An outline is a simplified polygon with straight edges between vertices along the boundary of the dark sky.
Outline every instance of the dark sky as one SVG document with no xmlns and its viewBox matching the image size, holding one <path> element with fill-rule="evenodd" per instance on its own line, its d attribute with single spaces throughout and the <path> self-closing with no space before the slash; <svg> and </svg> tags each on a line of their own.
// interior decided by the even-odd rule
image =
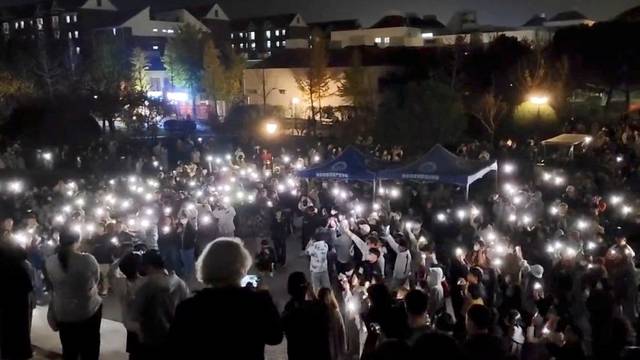
<svg viewBox="0 0 640 360">
<path fill-rule="evenodd" d="M 231 17 L 244 17 L 289 12 L 300 12 L 307 21 L 319 21 L 350 18 L 359 18 L 366 27 L 390 10 L 437 15 L 440 20 L 446 23 L 456 10 L 469 9 L 478 11 L 478 21 L 483 24 L 508 25 L 520 25 L 534 14 L 545 12 L 549 17 L 561 11 L 578 10 L 596 20 L 608 19 L 629 8 L 640 5 L 640 0 L 217 0 Z M 117 4 L 127 8 L 144 2 L 201 3 L 208 0 L 111 0 Z M 0 4 L 30 2 L 36 0 L 0 0 Z"/>
</svg>

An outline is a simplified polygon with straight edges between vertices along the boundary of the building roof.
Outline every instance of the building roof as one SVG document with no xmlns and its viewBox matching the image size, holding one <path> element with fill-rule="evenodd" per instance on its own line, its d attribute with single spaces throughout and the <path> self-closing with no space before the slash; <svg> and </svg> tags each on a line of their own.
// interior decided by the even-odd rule
<svg viewBox="0 0 640 360">
<path fill-rule="evenodd" d="M 341 20 L 322 22 L 309 23 L 308 26 L 311 28 L 318 28 L 324 32 L 338 31 L 353 30 L 362 28 L 362 27 L 358 19 L 344 19 L 346 20 Z"/>
<path fill-rule="evenodd" d="M 577 11 L 573 10 L 572 11 L 568 11 L 559 13 L 553 17 L 549 20 L 550 22 L 561 21 L 565 21 L 586 20 L 590 20 L 585 15 Z"/>
<path fill-rule="evenodd" d="M 546 14 L 536 14 L 526 22 L 523 25 L 523 27 L 532 27 L 543 26 L 544 24 L 547 20 Z"/>
<path fill-rule="evenodd" d="M 401 66 L 412 61 L 420 61 L 436 52 L 432 48 L 418 47 L 394 47 L 380 48 L 376 46 L 361 46 L 357 47 L 352 47 L 328 50 L 329 59 L 328 63 L 329 67 L 348 67 L 352 65 L 354 51 L 361 51 L 362 66 Z M 273 52 L 271 56 L 250 67 L 255 69 L 286 68 L 304 68 L 308 66 L 310 53 L 311 49 L 305 48 L 300 48 L 296 49 L 281 49 Z"/>
<path fill-rule="evenodd" d="M 636 6 L 625 11 L 618 15 L 614 18 L 614 21 L 629 22 L 640 22 L 640 6 Z"/>
<path fill-rule="evenodd" d="M 232 31 L 242 31 L 247 29 L 251 26 L 254 26 L 256 28 L 263 28 L 266 23 L 268 23 L 276 27 L 285 27 L 289 25 L 294 19 L 298 14 L 296 13 L 290 13 L 288 14 L 282 14 L 260 17 L 247 18 L 239 19 L 232 19 L 230 22 L 230 27 Z"/>
<path fill-rule="evenodd" d="M 417 28 L 426 29 L 445 28 L 445 25 L 438 21 L 435 16 L 426 16 L 422 18 L 412 15 L 387 15 L 382 18 L 377 22 L 369 28 L 380 28 L 403 27 L 413 27 Z"/>
</svg>

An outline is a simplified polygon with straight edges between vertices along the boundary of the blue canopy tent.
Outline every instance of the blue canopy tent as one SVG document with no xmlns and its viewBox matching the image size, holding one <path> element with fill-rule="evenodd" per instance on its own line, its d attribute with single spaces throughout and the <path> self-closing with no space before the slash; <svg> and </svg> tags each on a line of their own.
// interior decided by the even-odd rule
<svg viewBox="0 0 640 360">
<path fill-rule="evenodd" d="M 485 176 L 488 172 L 497 171 L 497 161 L 492 161 L 470 160 L 459 157 L 446 149 L 442 145 L 437 144 L 423 156 L 407 164 L 394 168 L 381 170 L 377 174 L 379 179 L 411 180 L 433 182 L 457 185 L 466 187 L 466 198 L 468 198 L 469 188 L 470 184 Z"/>
<path fill-rule="evenodd" d="M 335 158 L 326 161 L 306 169 L 301 170 L 296 172 L 296 176 L 304 178 L 312 178 L 326 179 L 345 180 L 375 181 L 376 177 L 375 165 L 378 164 L 376 160 L 364 154 L 355 147 L 351 146 L 347 148 Z"/>
</svg>

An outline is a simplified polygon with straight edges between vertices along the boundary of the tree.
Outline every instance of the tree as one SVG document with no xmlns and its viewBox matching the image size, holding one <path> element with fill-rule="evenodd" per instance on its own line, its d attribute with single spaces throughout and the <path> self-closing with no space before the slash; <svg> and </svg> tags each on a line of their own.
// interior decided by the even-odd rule
<svg viewBox="0 0 640 360">
<path fill-rule="evenodd" d="M 190 90 L 192 102 L 192 113 L 195 118 L 196 112 L 196 98 L 201 81 L 203 56 L 199 56 L 203 53 L 203 35 L 201 31 L 194 26 L 189 24 L 184 24 L 179 30 L 176 36 L 168 40 L 163 59 L 164 64 L 171 77 L 172 85 L 177 84 L 185 87 Z"/>
<path fill-rule="evenodd" d="M 112 40 L 103 39 L 94 46 L 92 59 L 89 62 L 88 72 L 85 80 L 88 93 L 93 102 L 93 110 L 102 118 L 104 130 L 106 127 L 104 122 L 108 122 L 110 131 L 115 132 L 115 126 L 114 119 L 117 113 L 123 109 L 123 95 L 126 87 L 125 85 L 129 78 L 127 59 L 121 56 L 124 50 L 120 44 Z"/>
<path fill-rule="evenodd" d="M 507 104 L 503 101 L 501 97 L 496 95 L 493 91 L 491 91 L 482 96 L 473 108 L 472 115 L 479 120 L 489 133 L 493 142 L 495 134 L 501 120 L 503 119 L 507 112 Z"/>
<path fill-rule="evenodd" d="M 318 109 L 321 108 L 322 99 L 330 95 L 330 85 L 333 77 L 328 68 L 328 56 L 327 45 L 322 34 L 316 28 L 311 35 L 312 47 L 309 53 L 309 63 L 308 67 L 304 72 L 303 76 L 296 77 L 297 84 L 300 90 L 306 97 L 310 105 L 312 125 L 315 129 L 315 122 L 317 119 Z"/>
<path fill-rule="evenodd" d="M 431 80 L 432 81 L 414 82 L 388 89 L 384 96 L 380 106 L 376 129 L 381 140 L 394 144 L 401 143 L 416 146 L 429 146 L 439 143 L 456 143 L 466 128 L 466 118 L 460 96 L 457 92 L 451 89 L 450 84 Z"/>
<path fill-rule="evenodd" d="M 242 95 L 242 78 L 243 72 L 246 67 L 244 58 L 236 53 L 231 49 L 225 59 L 222 52 L 218 50 L 212 40 L 208 40 L 204 47 L 203 58 L 203 86 L 213 103 L 217 115 L 217 110 L 216 101 L 222 101 L 232 103 L 238 102 Z"/>
<path fill-rule="evenodd" d="M 11 72 L 0 69 L 0 115 L 7 115 L 20 100 L 26 97 L 32 96 L 35 90 L 33 84 L 26 80 L 17 77 Z"/>
<path fill-rule="evenodd" d="M 131 87 L 134 91 L 139 92 L 145 94 L 149 91 L 150 87 L 150 83 L 149 78 L 147 71 L 150 65 L 148 57 L 146 53 L 143 49 L 137 47 L 133 49 L 130 59 L 131 72 L 130 76 L 131 82 Z"/>
<path fill-rule="evenodd" d="M 352 62 L 350 67 L 345 72 L 338 86 L 338 94 L 349 102 L 353 108 L 353 119 L 355 122 L 355 130 L 360 132 L 368 128 L 367 120 L 373 117 L 373 109 L 375 105 L 375 89 L 372 80 L 366 70 L 362 65 L 362 55 L 359 50 L 355 50 L 352 55 Z"/>
</svg>

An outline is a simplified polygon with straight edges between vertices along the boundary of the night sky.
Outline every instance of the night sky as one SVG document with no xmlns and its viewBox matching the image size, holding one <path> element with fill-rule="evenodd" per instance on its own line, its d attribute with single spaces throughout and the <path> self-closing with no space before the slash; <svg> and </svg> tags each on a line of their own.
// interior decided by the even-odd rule
<svg viewBox="0 0 640 360">
<path fill-rule="evenodd" d="M 366 27 L 390 10 L 413 12 L 421 15 L 434 13 L 442 22 L 447 23 L 455 10 L 469 9 L 478 11 L 478 21 L 483 24 L 506 25 L 518 26 L 537 13 L 545 13 L 550 17 L 561 11 L 577 10 L 596 20 L 606 20 L 631 7 L 640 5 L 639 0 L 218 0 L 224 9 L 231 17 L 245 17 L 290 12 L 300 12 L 307 21 L 320 21 L 351 18 L 359 18 Z M 111 0 L 117 5 L 128 7 L 150 2 L 189 3 L 202 3 L 208 0 Z M 20 2 L 31 2 L 35 0 L 0 0 L 0 4 Z"/>
</svg>

